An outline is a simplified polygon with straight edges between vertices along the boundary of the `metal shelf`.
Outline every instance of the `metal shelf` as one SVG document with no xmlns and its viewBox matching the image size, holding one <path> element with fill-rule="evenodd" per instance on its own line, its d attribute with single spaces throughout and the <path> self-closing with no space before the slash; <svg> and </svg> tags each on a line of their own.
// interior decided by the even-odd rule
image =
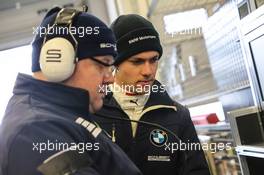
<svg viewBox="0 0 264 175">
<path fill-rule="evenodd" d="M 230 131 L 230 124 L 228 123 L 220 123 L 222 124 L 217 124 L 201 125 L 197 125 L 195 126 L 196 130 L 202 131 L 202 130 L 217 131 L 221 131 L 225 130 Z"/>
<path fill-rule="evenodd" d="M 262 143 L 261 143 L 253 145 L 247 145 L 237 146 L 236 149 L 238 155 L 248 156 L 253 157 L 264 158 L 264 142 Z"/>
</svg>

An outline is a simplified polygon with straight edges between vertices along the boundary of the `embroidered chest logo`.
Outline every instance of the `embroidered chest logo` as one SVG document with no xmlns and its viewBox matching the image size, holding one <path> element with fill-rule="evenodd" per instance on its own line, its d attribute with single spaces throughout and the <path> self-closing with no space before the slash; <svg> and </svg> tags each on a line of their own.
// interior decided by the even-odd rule
<svg viewBox="0 0 264 175">
<path fill-rule="evenodd" d="M 158 129 L 154 129 L 150 134 L 150 142 L 155 146 L 160 147 L 162 146 L 167 142 L 168 138 L 167 133 L 165 131 Z"/>
</svg>

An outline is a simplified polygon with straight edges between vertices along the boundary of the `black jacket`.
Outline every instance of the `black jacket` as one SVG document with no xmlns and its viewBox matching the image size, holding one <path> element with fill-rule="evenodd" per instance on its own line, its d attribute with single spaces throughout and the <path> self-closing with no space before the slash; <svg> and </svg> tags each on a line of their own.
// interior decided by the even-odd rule
<svg viewBox="0 0 264 175">
<path fill-rule="evenodd" d="M 122 175 L 126 174 L 133 175 L 141 175 L 140 171 L 121 149 L 108 138 L 102 131 L 91 122 L 88 110 L 89 102 L 88 92 L 84 90 L 65 86 L 58 84 L 45 82 L 36 80 L 29 76 L 19 74 L 13 91 L 14 95 L 9 102 L 0 129 L 0 175 L 38 175 L 42 174 L 36 169 L 46 160 L 49 159 L 45 165 L 49 167 L 45 170 L 52 171 L 50 170 L 59 171 L 63 174 L 69 170 L 75 175 Z M 75 150 L 74 154 L 70 151 L 66 151 L 69 149 Z"/>
<path fill-rule="evenodd" d="M 161 125 L 167 129 L 162 129 L 158 126 L 151 126 L 148 124 L 144 124 L 138 123 L 135 139 L 132 136 L 131 122 L 125 120 L 129 119 L 128 115 L 123 111 L 115 99 L 111 96 L 105 99 L 103 108 L 97 113 L 96 112 L 95 120 L 99 125 L 107 131 L 109 135 L 113 137 L 116 142 L 128 155 L 145 175 L 206 175 L 210 174 L 204 154 L 202 150 L 190 151 L 192 150 L 180 151 L 176 151 L 176 144 L 180 145 L 180 142 L 189 143 L 195 143 L 200 144 L 194 127 L 190 117 L 188 109 L 171 99 L 166 92 L 159 91 L 158 93 L 151 93 L 149 98 L 143 110 L 143 114 L 139 121 L 149 122 Z M 172 132 L 178 136 L 173 136 L 168 130 L 172 131 Z M 155 85 L 160 85 L 159 81 L 155 81 Z M 113 118 L 118 118 L 120 119 L 111 119 L 109 117 Z M 124 119 L 123 122 L 120 118 Z"/>
</svg>

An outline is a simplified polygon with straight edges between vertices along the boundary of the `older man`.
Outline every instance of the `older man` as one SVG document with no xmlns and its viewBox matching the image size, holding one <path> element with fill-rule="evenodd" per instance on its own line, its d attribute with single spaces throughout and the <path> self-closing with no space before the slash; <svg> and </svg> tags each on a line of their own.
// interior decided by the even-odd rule
<svg viewBox="0 0 264 175">
<path fill-rule="evenodd" d="M 114 37 L 112 32 L 101 20 L 90 14 L 72 9 L 66 9 L 54 8 L 46 15 L 39 28 L 38 33 L 33 42 L 32 65 L 33 77 L 28 75 L 19 74 L 17 78 L 13 92 L 14 94 L 10 100 L 5 113 L 0 130 L 0 175 L 39 175 L 43 174 L 48 175 L 70 174 L 79 175 L 134 175 L 141 174 L 139 170 L 119 147 L 111 142 L 111 141 L 100 128 L 95 125 L 91 119 L 90 115 L 102 107 L 103 102 L 104 92 L 99 90 L 104 86 L 113 82 L 112 71 L 111 66 L 114 60 L 113 58 L 116 54 Z M 79 33 L 81 31 L 85 31 L 85 36 Z"/>
</svg>

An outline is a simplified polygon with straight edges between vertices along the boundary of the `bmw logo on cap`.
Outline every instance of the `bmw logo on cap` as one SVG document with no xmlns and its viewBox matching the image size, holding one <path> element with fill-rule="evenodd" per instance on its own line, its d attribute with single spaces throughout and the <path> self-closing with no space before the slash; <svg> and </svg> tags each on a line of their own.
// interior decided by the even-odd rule
<svg viewBox="0 0 264 175">
<path fill-rule="evenodd" d="M 165 131 L 158 129 L 154 129 L 150 134 L 150 142 L 154 145 L 158 147 L 161 147 L 162 146 L 167 142 L 168 138 L 167 133 Z"/>
</svg>

